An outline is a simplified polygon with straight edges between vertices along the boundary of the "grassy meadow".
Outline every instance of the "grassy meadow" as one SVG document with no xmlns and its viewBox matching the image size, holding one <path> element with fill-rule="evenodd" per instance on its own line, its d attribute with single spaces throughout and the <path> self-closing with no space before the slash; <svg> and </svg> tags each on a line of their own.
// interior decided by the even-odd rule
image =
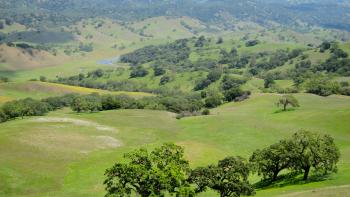
<svg viewBox="0 0 350 197">
<path fill-rule="evenodd" d="M 122 160 L 122 155 L 126 152 L 139 147 L 146 147 L 150 149 L 165 142 L 173 142 L 184 147 L 186 156 L 190 161 L 192 167 L 210 164 L 228 155 L 240 155 L 247 158 L 256 148 L 262 148 L 283 138 L 288 137 L 300 129 L 306 129 L 324 134 L 329 134 L 334 137 L 342 155 L 339 164 L 339 172 L 329 177 L 325 180 L 305 183 L 301 181 L 296 184 L 284 183 L 279 183 L 274 187 L 257 189 L 257 196 L 308 196 L 318 191 L 327 191 L 331 194 L 341 195 L 343 191 L 349 191 L 348 185 L 350 180 L 350 135 L 348 131 L 350 124 L 347 120 L 350 116 L 350 98 L 339 96 L 322 97 L 306 94 L 297 94 L 301 107 L 295 110 L 277 114 L 277 108 L 274 104 L 280 96 L 273 94 L 254 94 L 251 99 L 238 103 L 229 103 L 211 111 L 212 115 L 205 117 L 194 117 L 177 120 L 174 114 L 168 112 L 140 110 L 123 110 L 94 113 L 76 114 L 67 109 L 51 113 L 47 116 L 21 119 L 0 124 L 0 179 L 0 196 L 102 196 L 104 192 L 103 182 L 105 169 Z M 254 184 L 260 180 L 255 176 L 251 176 L 251 180 Z M 214 196 L 213 192 L 209 191 L 201 196 Z"/>
<path fill-rule="evenodd" d="M 0 83 L 0 104 L 8 101 L 18 99 L 32 97 L 30 98 L 40 99 L 55 96 L 61 96 L 65 94 L 75 93 L 80 94 L 89 94 L 93 93 L 104 94 L 125 94 L 135 98 L 138 98 L 146 96 L 152 96 L 152 94 L 140 92 L 132 92 L 114 91 L 110 91 L 97 89 L 66 85 L 46 82 L 32 81 L 28 81 L 26 82 L 20 82 Z"/>
</svg>

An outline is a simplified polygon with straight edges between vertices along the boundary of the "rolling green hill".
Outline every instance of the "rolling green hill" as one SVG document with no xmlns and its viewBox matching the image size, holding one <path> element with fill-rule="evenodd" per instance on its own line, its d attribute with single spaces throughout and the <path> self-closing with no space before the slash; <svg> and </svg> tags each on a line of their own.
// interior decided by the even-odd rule
<svg viewBox="0 0 350 197">
<path fill-rule="evenodd" d="M 213 164 L 228 156 L 241 156 L 248 159 L 255 150 L 264 148 L 301 130 L 307 130 L 320 134 L 328 134 L 333 137 L 341 155 L 338 165 L 338 172 L 324 176 L 312 171 L 309 181 L 303 181 L 301 175 L 280 177 L 290 174 L 288 170 L 282 170 L 278 180 L 262 188 L 261 176 L 250 174 L 248 179 L 255 187 L 257 197 L 283 196 L 288 197 L 344 196 L 350 192 L 350 37 L 349 0 L 234 0 L 98 0 L 0 0 L 0 197 L 91 197 L 106 195 L 103 183 L 105 170 L 116 163 L 125 161 L 124 154 L 138 148 L 154 149 L 167 142 L 172 142 L 184 148 L 186 158 L 192 168 Z M 301 106 L 282 111 L 275 104 L 290 94 L 295 97 Z M 219 196 L 213 190 L 197 194 L 201 197 Z M 81 95 L 66 95 L 73 93 Z"/>
<path fill-rule="evenodd" d="M 276 113 L 277 109 L 274 104 L 279 96 L 274 94 L 254 94 L 251 99 L 238 103 L 229 103 L 212 111 L 212 115 L 205 117 L 196 117 L 176 120 L 172 113 L 158 111 L 136 110 L 128 110 L 112 111 L 88 114 L 76 114 L 66 110 L 51 113 L 47 116 L 21 119 L 0 124 L 0 156 L 1 165 L 0 174 L 2 182 L 0 196 L 100 196 L 104 194 L 102 182 L 104 178 L 103 174 L 105 169 L 121 159 L 123 153 L 138 147 L 145 147 L 152 148 L 164 142 L 173 142 L 186 148 L 185 156 L 190 160 L 191 166 L 200 166 L 212 163 L 228 155 L 239 155 L 247 157 L 257 148 L 261 148 L 289 135 L 300 129 L 307 129 L 313 131 L 332 135 L 340 149 L 342 157 L 339 166 L 339 172 L 322 181 L 310 182 L 286 185 L 282 187 L 277 186 L 258 190 L 256 196 L 277 196 L 282 194 L 296 196 L 308 196 L 310 190 L 321 191 L 326 191 L 336 195 L 348 190 L 350 167 L 350 145 L 348 129 L 350 125 L 347 120 L 350 116 L 349 97 L 333 96 L 325 98 L 307 94 L 300 94 L 296 95 L 300 102 L 300 109 L 283 113 Z M 252 183 L 260 180 L 256 177 L 251 176 Z M 213 196 L 215 193 L 209 192 L 202 196 Z"/>
</svg>

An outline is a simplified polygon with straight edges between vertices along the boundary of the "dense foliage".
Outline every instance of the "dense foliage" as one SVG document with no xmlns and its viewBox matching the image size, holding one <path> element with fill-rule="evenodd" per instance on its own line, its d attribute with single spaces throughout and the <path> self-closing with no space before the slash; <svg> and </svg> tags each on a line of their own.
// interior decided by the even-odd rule
<svg viewBox="0 0 350 197">
<path fill-rule="evenodd" d="M 166 193 L 180 195 L 185 191 L 193 196 L 193 192 L 191 192 L 190 184 L 187 180 L 189 175 L 190 170 L 188 161 L 184 157 L 184 149 L 174 144 L 165 144 L 149 153 L 146 149 L 141 149 L 124 155 L 124 157 L 130 161 L 127 163 L 117 163 L 111 168 L 106 170 L 106 174 L 107 178 L 104 183 L 108 192 L 106 196 L 129 196 L 134 192 L 135 192 L 143 197 L 154 196 L 164 196 Z"/>
<path fill-rule="evenodd" d="M 273 21 L 285 25 L 298 27 L 301 25 L 295 21 L 331 28 L 345 29 L 349 31 L 349 27 L 347 12 L 347 5 L 341 1 L 336 2 L 327 0 L 317 1 L 272 1 L 274 0 L 265 1 L 253 0 L 250 2 L 243 0 L 229 1 L 225 0 L 221 1 L 216 0 L 212 1 L 202 1 L 190 0 L 186 1 L 178 0 L 170 1 L 156 0 L 152 1 L 140 0 L 103 0 L 99 1 L 91 0 L 66 0 L 44 1 L 20 0 L 14 1 L 0 0 L 1 11 L 0 17 L 12 22 L 14 21 L 32 27 L 44 26 L 65 25 L 73 23 L 83 18 L 96 17 L 106 17 L 123 21 L 132 21 L 145 18 L 159 16 L 189 16 L 211 24 L 221 24 L 228 28 L 233 26 L 231 21 L 226 18 L 236 18 L 242 20 L 249 20 L 264 25 L 270 25 L 269 21 Z M 305 17 L 305 11 L 307 9 L 309 17 Z M 330 13 L 326 15 L 323 13 Z"/>
<path fill-rule="evenodd" d="M 137 65 L 146 63 L 157 60 L 162 60 L 162 62 L 169 64 L 176 64 L 183 60 L 188 58 L 190 53 L 190 49 L 187 45 L 187 44 L 189 40 L 187 39 L 181 39 L 169 44 L 157 46 L 153 46 L 153 45 L 142 48 L 134 51 L 134 52 L 124 55 L 121 56 L 120 61 L 126 63 L 130 63 L 133 65 Z"/>
<path fill-rule="evenodd" d="M 265 180 L 276 181 L 280 172 L 286 170 L 299 174 L 302 172 L 304 181 L 308 179 L 310 170 L 313 168 L 315 172 L 314 175 L 320 177 L 331 172 L 336 172 L 337 168 L 336 165 L 339 160 L 340 155 L 332 137 L 328 135 L 321 135 L 307 131 L 302 130 L 294 134 L 291 138 L 282 140 L 281 141 L 261 150 L 257 150 L 251 155 L 249 163 L 245 158 L 229 156 L 217 162 L 217 165 L 211 165 L 190 169 L 189 163 L 184 156 L 184 149 L 174 144 L 164 144 L 160 147 L 155 149 L 149 153 L 146 149 L 141 149 L 125 154 L 125 158 L 127 162 L 117 163 L 111 168 L 106 170 L 106 177 L 105 183 L 107 192 L 106 196 L 122 196 L 136 194 L 147 197 L 150 196 L 162 196 L 166 194 L 174 194 L 177 196 L 194 196 L 209 189 L 216 191 L 222 197 L 250 196 L 255 194 L 255 188 L 250 183 L 248 179 L 251 172 L 256 172 Z"/>
<path fill-rule="evenodd" d="M 293 135 L 290 139 L 283 140 L 262 150 L 256 150 L 251 157 L 250 161 L 253 165 L 255 170 L 259 175 L 263 175 L 264 179 L 276 180 L 279 173 L 283 170 L 288 169 L 297 173 L 303 172 L 303 181 L 308 179 L 311 168 L 313 168 L 316 173 L 325 174 L 332 172 L 336 172 L 337 168 L 336 165 L 339 160 L 340 154 L 338 149 L 336 146 L 332 137 L 328 135 L 321 135 L 307 131 L 301 130 Z"/>
</svg>

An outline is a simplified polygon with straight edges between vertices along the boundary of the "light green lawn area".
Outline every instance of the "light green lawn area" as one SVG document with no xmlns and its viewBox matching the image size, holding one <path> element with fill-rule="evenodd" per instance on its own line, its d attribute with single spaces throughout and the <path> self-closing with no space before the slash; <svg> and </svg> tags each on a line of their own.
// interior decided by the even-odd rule
<svg viewBox="0 0 350 197">
<path fill-rule="evenodd" d="M 13 23 L 13 24 L 9 26 L 7 25 L 5 25 L 5 28 L 0 30 L 0 32 L 7 34 L 9 33 L 16 32 L 25 31 L 26 29 L 26 27 L 25 26 L 18 23 Z"/>
<path fill-rule="evenodd" d="M 350 42 L 345 42 L 347 43 L 342 43 L 340 46 L 341 50 L 342 49 L 350 55 Z"/>
<path fill-rule="evenodd" d="M 155 38 L 172 39 L 177 39 L 181 38 L 192 37 L 193 35 L 191 32 L 181 25 L 180 21 L 182 20 L 186 22 L 187 21 L 189 21 L 188 25 L 189 24 L 194 24 L 192 23 L 191 23 L 191 19 L 186 17 L 180 18 L 166 17 L 162 16 L 160 17 L 156 17 L 147 19 L 136 23 L 132 25 L 132 27 L 138 30 L 143 30 L 146 35 L 151 35 L 155 37 Z"/>
<path fill-rule="evenodd" d="M 97 113 L 76 114 L 67 109 L 51 113 L 47 116 L 21 119 L 0 124 L 0 195 L 8 197 L 15 196 L 102 196 L 104 192 L 103 188 L 104 170 L 116 162 L 120 162 L 124 153 L 139 147 L 153 148 L 165 142 L 174 142 L 184 147 L 186 156 L 190 161 L 192 167 L 207 165 L 225 157 L 229 155 L 240 155 L 247 158 L 255 149 L 264 147 L 292 134 L 302 128 L 321 133 L 326 133 L 333 136 L 342 154 L 339 166 L 339 173 L 331 176 L 329 180 L 266 189 L 257 191 L 257 196 L 274 196 L 293 193 L 299 196 L 308 196 L 310 190 L 345 185 L 350 183 L 350 124 L 348 120 L 350 116 L 350 97 L 340 96 L 320 97 L 307 94 L 296 94 L 301 106 L 298 110 L 281 113 L 275 113 L 277 109 L 274 104 L 279 96 L 274 94 L 254 94 L 251 99 L 238 103 L 229 103 L 211 111 L 212 115 L 204 117 L 194 117 L 176 120 L 173 113 L 159 111 L 137 110 L 130 110 L 108 111 Z M 334 194 L 344 192 L 344 188 L 330 188 Z M 216 196 L 217 194 L 209 192 L 200 196 Z M 252 182 L 258 181 L 256 176 L 252 177 Z M 294 193 L 303 191 L 307 193 Z"/>
<path fill-rule="evenodd" d="M 335 80 L 339 82 L 349 82 L 350 84 L 350 77 L 336 77 Z"/>
<path fill-rule="evenodd" d="M 248 91 L 248 90 L 255 93 L 260 92 L 261 92 L 261 89 L 264 88 L 264 80 L 262 79 L 256 78 L 254 77 L 248 81 L 244 84 L 242 85 L 242 89 Z"/>
<path fill-rule="evenodd" d="M 281 88 L 288 88 L 292 87 L 294 83 L 293 82 L 292 80 L 275 80 L 276 85 Z"/>
</svg>

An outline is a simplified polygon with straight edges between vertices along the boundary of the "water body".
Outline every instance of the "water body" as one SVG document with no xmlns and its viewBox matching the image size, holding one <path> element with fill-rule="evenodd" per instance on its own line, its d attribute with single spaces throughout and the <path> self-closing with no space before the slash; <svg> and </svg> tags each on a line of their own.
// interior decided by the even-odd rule
<svg viewBox="0 0 350 197">
<path fill-rule="evenodd" d="M 113 65 L 119 61 L 120 57 L 118 56 L 116 57 L 115 57 L 107 59 L 103 59 L 97 62 L 98 64 L 105 65 Z"/>
</svg>

